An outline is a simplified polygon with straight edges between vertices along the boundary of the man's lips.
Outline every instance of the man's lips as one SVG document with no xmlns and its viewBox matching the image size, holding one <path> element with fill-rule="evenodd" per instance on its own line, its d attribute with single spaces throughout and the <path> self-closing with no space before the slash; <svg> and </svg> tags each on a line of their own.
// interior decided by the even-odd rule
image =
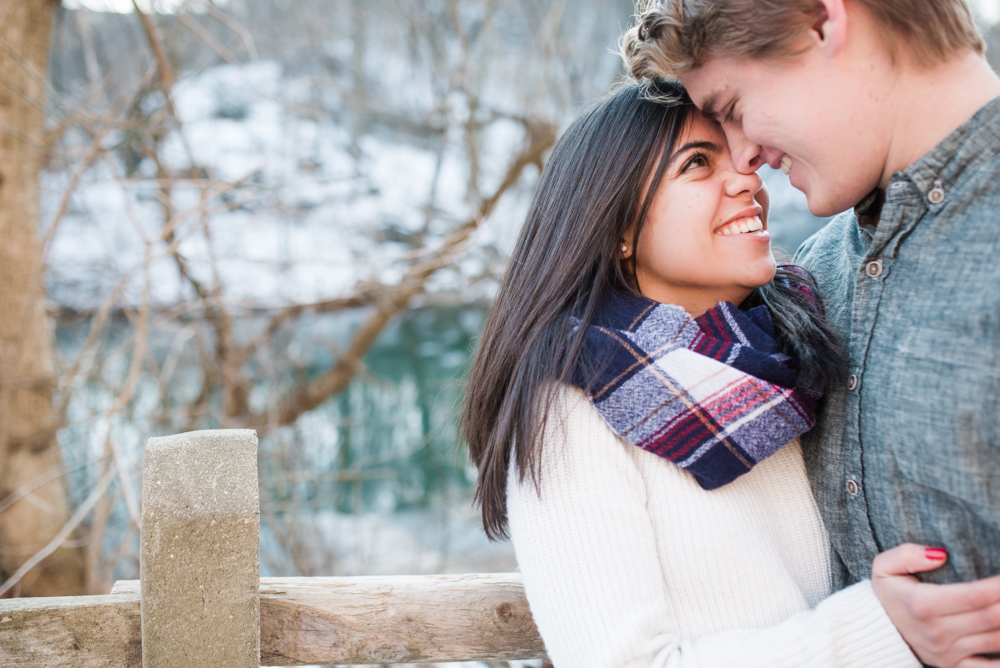
<svg viewBox="0 0 1000 668">
<path fill-rule="evenodd" d="M 792 158 L 787 154 L 781 153 L 767 162 L 768 166 L 776 170 L 781 170 L 785 175 L 789 174 L 792 162 Z"/>
</svg>

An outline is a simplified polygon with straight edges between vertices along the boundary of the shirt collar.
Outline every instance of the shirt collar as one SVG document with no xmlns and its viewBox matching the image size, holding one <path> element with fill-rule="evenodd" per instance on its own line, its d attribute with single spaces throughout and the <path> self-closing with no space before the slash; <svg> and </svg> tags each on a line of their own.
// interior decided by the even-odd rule
<svg viewBox="0 0 1000 668">
<path fill-rule="evenodd" d="M 1000 153 L 1000 96 L 989 102 L 963 123 L 942 141 L 902 172 L 896 172 L 890 180 L 889 191 L 886 195 L 889 202 L 895 199 L 893 191 L 898 188 L 904 198 L 909 189 L 893 185 L 898 182 L 907 181 L 913 184 L 924 198 L 932 204 L 940 203 L 946 199 L 951 186 L 961 180 L 966 171 L 975 170 L 978 165 L 993 159 Z"/>
<path fill-rule="evenodd" d="M 876 187 L 857 204 L 855 205 L 854 210 L 859 228 L 870 233 L 874 232 L 877 224 L 884 199 L 883 192 L 880 188 Z"/>
</svg>

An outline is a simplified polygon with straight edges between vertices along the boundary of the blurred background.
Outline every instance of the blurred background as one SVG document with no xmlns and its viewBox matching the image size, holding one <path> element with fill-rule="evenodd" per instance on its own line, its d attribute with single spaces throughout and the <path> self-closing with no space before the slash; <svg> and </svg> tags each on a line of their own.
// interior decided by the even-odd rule
<svg viewBox="0 0 1000 668">
<path fill-rule="evenodd" d="M 139 501 L 144 443 L 149 437 L 210 428 L 254 428 L 259 435 L 263 574 L 292 576 L 509 571 L 517 568 L 509 544 L 486 542 L 471 504 L 472 471 L 455 433 L 463 376 L 544 159 L 560 131 L 622 76 L 615 43 L 634 12 L 628 0 L 66 0 L 1 0 L 0 10 L 0 299 L 0 596 L 105 593 L 116 579 L 137 579 Z M 772 195 L 771 227 L 775 244 L 790 252 L 821 225 L 783 175 L 764 170 Z M 1000 61 L 1000 0 L 973 2 L 995 69 Z"/>
</svg>

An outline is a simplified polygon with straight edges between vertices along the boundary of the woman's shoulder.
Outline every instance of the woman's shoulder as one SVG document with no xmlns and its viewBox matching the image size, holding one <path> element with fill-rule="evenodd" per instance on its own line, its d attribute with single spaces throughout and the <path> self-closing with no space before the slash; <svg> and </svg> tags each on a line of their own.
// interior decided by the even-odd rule
<svg viewBox="0 0 1000 668">
<path fill-rule="evenodd" d="M 540 395 L 538 407 L 543 418 L 542 430 L 543 454 L 563 452 L 572 446 L 572 450 L 578 450 L 582 447 L 594 446 L 604 442 L 620 440 L 590 401 L 586 394 L 581 388 L 565 383 L 555 381 L 544 388 Z"/>
<path fill-rule="evenodd" d="M 563 526 L 567 513 L 585 510 L 592 519 L 631 499 L 637 507 L 644 507 L 648 494 L 646 481 L 634 457 L 638 449 L 615 434 L 581 389 L 570 385 L 554 384 L 549 389 L 537 454 L 538 460 L 530 474 L 524 475 L 513 465 L 509 467 L 506 501 L 511 537 L 517 547 L 526 541 L 531 542 L 541 526 Z"/>
<path fill-rule="evenodd" d="M 617 435 L 593 405 L 582 388 L 554 381 L 540 395 L 538 409 L 542 417 L 541 434 L 537 472 L 542 487 L 566 484 L 612 469 L 634 469 L 634 446 Z M 509 484 L 515 486 L 529 484 L 517 474 L 512 466 Z"/>
<path fill-rule="evenodd" d="M 543 403 L 541 407 L 547 418 L 567 419 L 573 417 L 587 419 L 595 415 L 600 417 L 584 391 L 577 386 L 557 381 L 553 381 L 545 386 L 541 395 Z"/>
</svg>

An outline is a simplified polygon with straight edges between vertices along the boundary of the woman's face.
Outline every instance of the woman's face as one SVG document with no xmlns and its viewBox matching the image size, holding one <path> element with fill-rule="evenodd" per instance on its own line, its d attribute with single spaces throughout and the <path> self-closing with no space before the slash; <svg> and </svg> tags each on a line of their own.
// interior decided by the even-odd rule
<svg viewBox="0 0 1000 668">
<path fill-rule="evenodd" d="M 636 276 L 640 292 L 650 299 L 682 306 L 695 317 L 722 300 L 740 304 L 756 288 L 769 282 L 774 277 L 776 267 L 767 230 L 767 193 L 757 173 L 741 174 L 735 170 L 723 133 L 719 125 L 694 111 L 671 156 L 664 156 L 669 162 L 639 236 L 636 252 Z M 633 241 L 630 237 L 622 241 L 628 246 Z"/>
</svg>

